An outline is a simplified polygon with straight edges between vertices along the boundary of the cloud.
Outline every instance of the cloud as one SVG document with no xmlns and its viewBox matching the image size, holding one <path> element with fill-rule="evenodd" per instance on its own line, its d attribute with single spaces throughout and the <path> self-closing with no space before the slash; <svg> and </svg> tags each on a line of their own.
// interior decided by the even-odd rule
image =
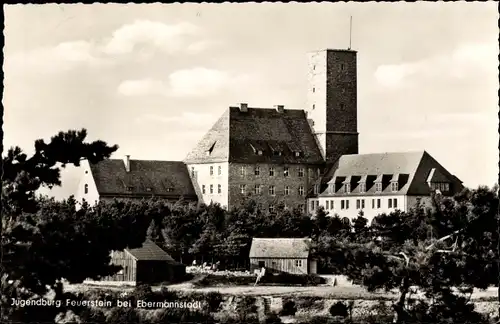
<svg viewBox="0 0 500 324">
<path fill-rule="evenodd" d="M 6 73 L 17 73 L 25 71 L 30 71 L 39 72 L 47 74 L 51 74 L 63 71 L 67 71 L 79 66 L 100 67 L 110 63 L 104 58 L 99 56 L 94 46 L 91 42 L 81 40 L 79 41 L 67 42 L 61 43 L 56 46 L 52 47 L 39 48 L 30 52 L 22 52 L 5 56 L 4 67 Z"/>
<path fill-rule="evenodd" d="M 193 54 L 202 52 L 220 43 L 212 40 L 200 39 L 203 35 L 199 27 L 190 23 L 167 24 L 160 22 L 138 20 L 133 23 L 124 25 L 115 30 L 110 37 L 103 37 L 94 41 L 80 40 L 61 43 L 55 46 L 39 48 L 30 51 L 20 52 L 5 55 L 4 70 L 8 73 L 52 74 L 69 71 L 78 67 L 99 67 L 117 64 L 116 57 L 125 54 L 134 54 L 139 61 L 151 58 L 157 50 L 170 54 L 182 53 Z"/>
<path fill-rule="evenodd" d="M 215 116 L 211 114 L 203 113 L 184 112 L 180 115 L 176 116 L 166 116 L 151 114 L 147 114 L 140 116 L 137 120 L 137 122 L 142 123 L 148 123 L 155 122 L 159 123 L 181 125 L 186 126 L 186 125 L 198 127 L 211 126 L 215 121 Z"/>
<path fill-rule="evenodd" d="M 421 78 L 428 79 L 439 77 L 446 77 L 463 78 L 475 74 L 483 73 L 498 65 L 498 47 L 496 43 L 467 43 L 457 48 L 452 52 L 427 58 L 419 61 L 390 65 L 382 65 L 377 68 L 374 77 L 381 86 L 389 88 L 394 88 L 411 86 L 416 80 Z"/>
<path fill-rule="evenodd" d="M 159 95 L 174 97 L 208 96 L 216 94 L 223 90 L 230 90 L 242 85 L 251 80 L 250 76 L 244 75 L 239 75 L 219 70 L 200 67 L 190 69 L 178 70 L 169 75 L 168 81 L 148 79 L 130 80 L 123 81 L 118 87 L 118 92 L 123 95 L 128 96 L 136 96 Z"/>
<path fill-rule="evenodd" d="M 164 23 L 143 20 L 139 20 L 134 23 L 125 25 L 114 31 L 111 38 L 103 47 L 103 52 L 112 55 L 131 53 L 138 44 L 149 44 L 166 52 L 171 53 L 179 52 L 187 47 L 192 46 L 184 37 L 198 34 L 199 30 L 197 26 L 189 23 L 181 23 L 173 25 L 169 25 Z"/>
</svg>

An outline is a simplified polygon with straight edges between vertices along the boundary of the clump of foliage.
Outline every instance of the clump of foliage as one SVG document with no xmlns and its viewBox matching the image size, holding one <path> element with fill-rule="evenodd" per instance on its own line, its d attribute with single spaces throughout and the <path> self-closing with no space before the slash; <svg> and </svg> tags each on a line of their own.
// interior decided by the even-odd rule
<svg viewBox="0 0 500 324">
<path fill-rule="evenodd" d="M 280 315 L 283 316 L 294 316 L 297 311 L 297 307 L 295 302 L 293 300 L 289 299 L 284 301 L 282 309 L 280 312 Z"/>
</svg>

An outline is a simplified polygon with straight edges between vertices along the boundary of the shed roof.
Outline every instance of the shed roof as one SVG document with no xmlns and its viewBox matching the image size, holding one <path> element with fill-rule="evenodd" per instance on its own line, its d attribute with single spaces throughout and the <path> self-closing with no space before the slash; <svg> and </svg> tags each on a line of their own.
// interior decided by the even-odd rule
<svg viewBox="0 0 500 324">
<path fill-rule="evenodd" d="M 157 245 L 153 242 L 149 240 L 146 240 L 141 247 L 133 249 L 126 249 L 126 251 L 130 253 L 133 257 L 139 261 L 168 261 L 175 262 L 175 260 L 168 254 Z"/>
<path fill-rule="evenodd" d="M 250 253 L 250 258 L 299 258 L 301 259 L 309 257 L 310 251 L 310 245 L 311 239 L 307 238 L 253 238 Z"/>
</svg>

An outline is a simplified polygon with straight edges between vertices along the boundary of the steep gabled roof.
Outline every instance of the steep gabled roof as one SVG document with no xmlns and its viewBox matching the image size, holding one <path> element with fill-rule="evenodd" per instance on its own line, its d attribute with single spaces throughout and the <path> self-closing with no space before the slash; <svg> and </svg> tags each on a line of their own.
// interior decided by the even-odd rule
<svg viewBox="0 0 500 324">
<path fill-rule="evenodd" d="M 183 162 L 173 161 L 130 160 L 130 171 L 126 172 L 124 161 L 119 159 L 108 159 L 95 164 L 90 164 L 90 168 L 100 197 L 108 196 L 138 198 L 155 196 L 176 199 L 182 196 L 186 198 L 194 198 L 196 195 L 186 166 Z"/>
<path fill-rule="evenodd" d="M 327 188 L 319 196 L 346 195 L 338 185 L 350 177 L 359 177 L 367 181 L 366 192 L 360 194 L 358 182 L 352 183 L 351 194 L 363 195 L 396 194 L 419 195 L 428 195 L 430 191 L 427 183 L 427 179 L 430 173 L 439 174 L 440 181 L 446 181 L 450 183 L 453 192 L 457 192 L 463 188 L 460 181 L 443 167 L 425 151 L 420 151 L 416 152 L 401 152 L 347 155 L 343 155 L 330 169 L 322 181 L 325 184 L 336 184 L 333 195 Z M 398 179 L 399 187 L 397 192 L 393 192 L 389 184 L 392 180 Z M 374 183 L 380 181 L 383 185 L 382 192 L 376 192 Z"/>
<path fill-rule="evenodd" d="M 308 258 L 310 253 L 310 245 L 311 239 L 305 238 L 253 238 L 249 256 L 251 258 Z"/>
<path fill-rule="evenodd" d="M 319 164 L 323 162 L 322 156 L 303 110 L 286 110 L 279 112 L 275 109 L 249 108 L 242 112 L 238 107 L 230 107 L 214 125 L 198 144 L 187 156 L 185 160 L 186 163 L 205 163 L 226 161 L 240 163 L 266 163 L 270 162 L 281 163 L 288 163 Z M 214 150 L 210 153 L 206 153 L 215 141 Z"/>
<path fill-rule="evenodd" d="M 136 260 L 141 261 L 166 261 L 175 262 L 175 260 L 163 250 L 153 242 L 149 240 L 146 240 L 141 247 L 133 249 L 126 249 L 126 251 L 132 255 Z"/>
</svg>

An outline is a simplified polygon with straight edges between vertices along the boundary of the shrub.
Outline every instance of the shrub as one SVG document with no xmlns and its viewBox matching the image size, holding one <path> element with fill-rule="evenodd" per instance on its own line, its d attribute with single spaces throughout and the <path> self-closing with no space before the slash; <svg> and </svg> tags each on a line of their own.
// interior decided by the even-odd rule
<svg viewBox="0 0 500 324">
<path fill-rule="evenodd" d="M 133 324 L 140 323 L 140 317 L 136 309 L 132 308 L 120 308 L 116 307 L 111 310 L 111 311 L 108 315 L 106 320 L 106 324 L 122 324 L 126 323 L 129 324 Z"/>
<path fill-rule="evenodd" d="M 218 311 L 223 301 L 222 295 L 218 292 L 208 292 L 210 293 L 206 294 L 206 299 L 205 299 L 208 305 L 209 312 L 214 312 Z"/>
<path fill-rule="evenodd" d="M 343 303 L 339 301 L 331 306 L 329 312 L 333 317 L 344 317 L 344 318 L 348 316 L 348 307 Z"/>
<path fill-rule="evenodd" d="M 294 316 L 297 311 L 297 308 L 295 302 L 292 300 L 286 300 L 283 305 L 283 307 L 280 313 L 281 316 Z"/>
<path fill-rule="evenodd" d="M 273 313 L 271 313 L 266 316 L 265 324 L 281 324 L 282 322 L 280 318 L 277 314 Z"/>
<path fill-rule="evenodd" d="M 326 316 L 315 316 L 308 320 L 308 323 L 311 324 L 335 324 L 339 322 L 330 317 Z M 361 323 L 363 323 L 362 321 Z"/>
<path fill-rule="evenodd" d="M 95 308 L 87 308 L 83 310 L 78 314 L 80 318 L 83 323 L 106 323 L 106 317 L 104 313 L 101 309 Z"/>
<path fill-rule="evenodd" d="M 166 287 L 162 287 L 159 292 L 154 293 L 156 301 L 174 301 L 179 299 L 179 297 L 176 291 L 170 290 Z"/>
<path fill-rule="evenodd" d="M 303 297 L 299 297 L 297 300 L 297 304 L 299 308 L 306 309 L 316 309 L 321 310 L 324 306 L 324 301 L 321 297 L 311 296 L 307 296 Z"/>
</svg>

